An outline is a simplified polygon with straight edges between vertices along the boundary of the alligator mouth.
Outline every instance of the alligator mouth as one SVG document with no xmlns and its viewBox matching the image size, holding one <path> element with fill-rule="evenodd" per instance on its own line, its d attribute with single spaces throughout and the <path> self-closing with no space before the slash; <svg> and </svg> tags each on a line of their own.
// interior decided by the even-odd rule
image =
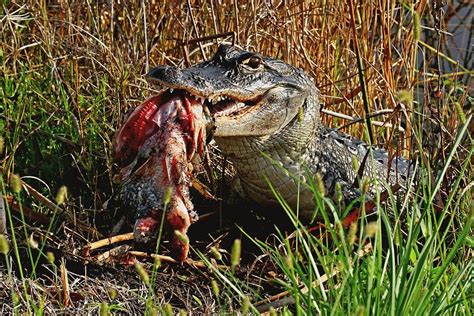
<svg viewBox="0 0 474 316">
<path fill-rule="evenodd" d="M 240 114 L 244 114 L 252 109 L 262 100 L 263 96 L 259 96 L 249 99 L 245 100 L 241 100 L 224 95 L 213 98 L 205 100 L 203 104 L 208 107 L 211 113 L 212 114 L 217 117 L 222 116 L 235 116 Z"/>
<path fill-rule="evenodd" d="M 218 94 L 206 97 L 205 97 L 186 89 L 180 89 L 168 88 L 164 93 L 164 95 L 182 94 L 189 98 L 201 103 L 204 107 L 208 109 L 210 114 L 214 117 L 233 116 L 243 115 L 252 109 L 260 103 L 264 96 L 263 94 L 252 97 L 234 96 L 230 94 Z"/>
</svg>

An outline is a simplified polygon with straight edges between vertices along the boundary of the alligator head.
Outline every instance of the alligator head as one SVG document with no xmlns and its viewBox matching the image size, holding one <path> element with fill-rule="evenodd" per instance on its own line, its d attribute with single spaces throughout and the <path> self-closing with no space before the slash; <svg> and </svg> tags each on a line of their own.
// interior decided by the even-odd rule
<svg viewBox="0 0 474 316">
<path fill-rule="evenodd" d="M 184 90 L 207 106 L 215 118 L 215 137 L 234 137 L 267 136 L 277 133 L 295 119 L 309 97 L 315 94 L 317 90 L 309 77 L 300 69 L 290 66 L 282 61 L 227 45 L 220 45 L 212 59 L 188 68 L 181 70 L 171 66 L 161 66 L 153 69 L 146 75 L 149 80 L 167 88 L 171 91 L 178 90 Z"/>
<path fill-rule="evenodd" d="M 185 93 L 199 102 L 209 109 L 214 119 L 214 138 L 224 154 L 230 158 L 237 168 L 241 189 L 254 201 L 265 206 L 278 205 L 267 181 L 271 182 L 274 187 L 282 192 L 284 198 L 294 199 L 289 204 L 295 205 L 300 184 L 284 168 L 299 173 L 299 164 L 319 128 L 319 92 L 310 78 L 301 69 L 288 65 L 282 61 L 228 45 L 220 45 L 212 59 L 184 69 L 168 66 L 162 66 L 155 68 L 148 73 L 147 78 L 173 93 Z M 276 167 L 275 163 L 263 157 L 262 153 L 268 154 L 274 161 L 278 161 L 285 168 Z M 308 192 L 308 204 L 312 204 L 312 198 Z"/>
</svg>

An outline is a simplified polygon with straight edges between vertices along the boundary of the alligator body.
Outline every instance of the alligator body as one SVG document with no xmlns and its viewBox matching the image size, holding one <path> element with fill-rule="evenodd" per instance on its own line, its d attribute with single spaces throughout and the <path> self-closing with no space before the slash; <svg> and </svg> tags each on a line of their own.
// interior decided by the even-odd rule
<svg viewBox="0 0 474 316">
<path fill-rule="evenodd" d="M 374 148 L 368 153 L 369 147 L 363 142 L 321 124 L 320 117 L 319 91 L 310 77 L 301 70 L 276 59 L 240 49 L 234 46 L 221 45 L 212 59 L 182 70 L 168 66 L 161 66 L 150 71 L 147 78 L 170 91 L 183 90 L 209 109 L 213 118 L 214 138 L 219 148 L 233 163 L 237 171 L 238 192 L 242 193 L 249 199 L 264 207 L 278 207 L 278 203 L 270 187 L 269 182 L 294 209 L 298 206 L 301 219 L 308 219 L 313 217 L 315 203 L 313 193 L 306 184 L 307 178 L 320 175 L 324 183 L 326 194 L 334 196 L 338 183 L 345 199 L 349 200 L 359 195 L 353 184 L 358 172 L 356 165 L 364 164 L 364 176 L 374 179 L 372 188 L 384 188 L 383 184 L 406 184 L 409 170 L 409 162 L 400 157 L 390 158 L 385 150 Z"/>
</svg>

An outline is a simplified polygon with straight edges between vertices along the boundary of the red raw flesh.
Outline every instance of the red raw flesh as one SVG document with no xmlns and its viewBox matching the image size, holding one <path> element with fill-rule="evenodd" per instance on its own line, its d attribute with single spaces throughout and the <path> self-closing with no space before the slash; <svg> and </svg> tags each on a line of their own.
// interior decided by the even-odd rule
<svg viewBox="0 0 474 316">
<path fill-rule="evenodd" d="M 166 211 L 165 226 L 173 235 L 171 243 L 174 256 L 177 260 L 185 260 L 189 250 L 189 245 L 183 242 L 173 233 L 178 230 L 184 237 L 192 221 L 189 214 L 194 208 L 189 196 L 192 168 L 190 161 L 196 152 L 202 155 L 204 146 L 205 132 L 202 105 L 192 98 L 187 97 L 181 94 L 174 94 L 166 100 L 162 95 L 150 98 L 137 108 L 127 120 L 117 134 L 114 143 L 114 159 L 122 168 L 119 175 L 120 181 L 126 181 L 133 177 L 141 177 L 164 196 L 168 188 L 172 188 L 171 199 Z M 159 228 L 163 210 L 150 210 L 147 214 L 136 220 L 134 234 L 136 240 L 148 240 Z M 147 152 L 153 146 L 154 152 L 147 161 L 137 169 L 134 169 L 136 162 L 135 158 L 139 153 Z M 135 170 L 132 175 L 131 170 Z"/>
<path fill-rule="evenodd" d="M 162 100 L 162 96 L 161 95 L 150 98 L 134 110 L 132 114 L 128 118 L 115 137 L 114 142 L 114 161 L 118 163 L 120 166 L 124 166 L 130 163 L 136 156 L 139 149 L 143 144 L 157 129 L 157 125 L 152 120 Z"/>
</svg>

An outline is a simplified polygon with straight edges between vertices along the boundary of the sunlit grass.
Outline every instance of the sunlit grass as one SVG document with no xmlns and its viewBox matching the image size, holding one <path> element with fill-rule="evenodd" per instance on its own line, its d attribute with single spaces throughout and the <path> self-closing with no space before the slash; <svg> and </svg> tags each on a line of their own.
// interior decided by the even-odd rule
<svg viewBox="0 0 474 316">
<path fill-rule="evenodd" d="M 282 232 L 278 233 L 276 245 L 253 238 L 251 232 L 244 232 L 281 270 L 282 277 L 274 280 L 287 294 L 268 300 L 260 300 L 255 307 L 260 312 L 269 311 L 271 307 L 282 307 L 299 314 L 360 314 L 408 315 L 459 314 L 469 315 L 472 311 L 472 276 L 474 265 L 469 260 L 471 250 L 468 239 L 474 220 L 473 214 L 458 212 L 463 208 L 462 204 L 469 203 L 470 197 L 459 185 L 463 176 L 456 179 L 444 209 L 439 214 L 432 206 L 432 198 L 437 192 L 445 174 L 441 171 L 434 186 L 422 177 L 418 186 L 431 187 L 430 194 L 419 195 L 414 192 L 407 199 L 406 210 L 402 210 L 394 195 L 390 193 L 390 200 L 384 203 L 377 199 L 378 216 L 360 219 L 352 225 L 350 229 L 344 231 L 337 207 L 332 200 L 322 195 L 320 190 L 314 183 L 309 184 L 317 200 L 317 210 L 325 220 L 325 228 L 311 232 L 296 218 L 296 210 L 291 209 L 275 190 L 276 195 L 295 227 L 295 232 L 290 237 Z M 208 261 L 212 271 L 228 291 L 241 298 L 246 294 L 236 285 L 240 283 L 228 272 L 218 270 Z M 462 128 L 450 156 L 456 152 L 459 142 L 466 134 L 468 128 L 466 123 Z M 462 167 L 461 175 L 467 170 L 474 150 L 472 145 L 470 151 Z M 393 212 L 398 214 L 407 213 L 405 222 L 393 221 Z M 460 231 L 454 238 L 448 232 L 453 230 Z M 456 223 L 455 218 L 462 221 Z"/>
</svg>

